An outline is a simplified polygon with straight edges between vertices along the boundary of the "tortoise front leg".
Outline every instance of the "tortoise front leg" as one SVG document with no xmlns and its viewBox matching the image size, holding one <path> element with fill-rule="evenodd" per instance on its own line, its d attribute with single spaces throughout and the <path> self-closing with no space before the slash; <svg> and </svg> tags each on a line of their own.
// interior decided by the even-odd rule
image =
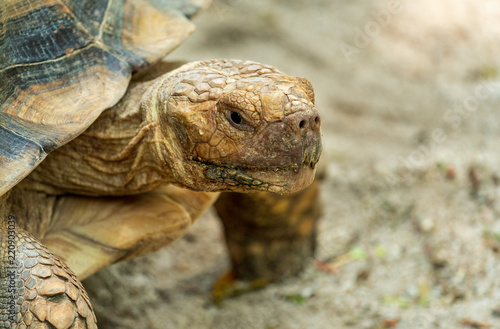
<svg viewBox="0 0 500 329">
<path fill-rule="evenodd" d="M 93 310 L 85 290 L 72 271 L 58 258 L 32 236 L 17 225 L 16 217 L 9 214 L 5 200 L 0 197 L 0 324 L 1 328 L 17 329 L 36 328 L 75 329 L 80 328 L 97 329 L 96 320 Z"/>
<path fill-rule="evenodd" d="M 301 272 L 314 254 L 316 242 L 316 225 L 321 212 L 319 196 L 319 184 L 316 180 L 311 186 L 299 192 L 291 194 L 281 195 L 265 192 L 243 194 L 239 193 L 222 193 L 215 205 L 218 213 L 223 222 L 226 241 L 236 279 L 246 281 L 275 282 L 294 276 Z"/>
<path fill-rule="evenodd" d="M 67 196 L 59 197 L 53 216 L 54 225 L 42 239 L 43 243 L 55 253 L 61 256 L 82 281 L 102 268 L 116 262 L 137 257 L 155 251 L 181 237 L 205 209 L 211 206 L 219 193 L 195 192 L 169 185 L 153 191 L 133 196 L 121 197 L 100 198 L 76 196 Z"/>
</svg>

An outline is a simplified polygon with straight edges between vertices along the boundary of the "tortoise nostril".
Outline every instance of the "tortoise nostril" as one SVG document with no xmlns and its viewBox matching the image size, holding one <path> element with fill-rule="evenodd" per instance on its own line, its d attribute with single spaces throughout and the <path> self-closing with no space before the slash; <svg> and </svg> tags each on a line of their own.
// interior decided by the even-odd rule
<svg viewBox="0 0 500 329">
<path fill-rule="evenodd" d="M 316 111 L 305 110 L 303 111 L 298 111 L 287 116 L 285 120 L 290 127 L 294 132 L 300 136 L 302 136 L 307 133 L 311 132 L 312 133 L 316 133 L 320 130 L 319 126 L 321 121 L 319 115 Z"/>
<path fill-rule="evenodd" d="M 319 116 L 317 116 L 319 115 L 315 116 L 314 121 L 317 126 L 320 126 L 321 121 Z"/>
</svg>

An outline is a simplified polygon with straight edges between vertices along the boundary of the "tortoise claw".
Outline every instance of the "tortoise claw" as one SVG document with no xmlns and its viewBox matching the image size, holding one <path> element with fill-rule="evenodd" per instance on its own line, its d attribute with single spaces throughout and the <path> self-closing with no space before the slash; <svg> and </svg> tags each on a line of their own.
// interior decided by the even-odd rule
<svg viewBox="0 0 500 329">
<path fill-rule="evenodd" d="M 220 305 L 223 300 L 225 299 L 234 297 L 257 290 L 262 289 L 272 282 L 265 279 L 256 279 L 251 281 L 247 281 L 239 280 L 236 276 L 234 270 L 230 270 L 217 279 L 213 286 L 212 291 L 212 299 L 216 305 Z"/>
</svg>

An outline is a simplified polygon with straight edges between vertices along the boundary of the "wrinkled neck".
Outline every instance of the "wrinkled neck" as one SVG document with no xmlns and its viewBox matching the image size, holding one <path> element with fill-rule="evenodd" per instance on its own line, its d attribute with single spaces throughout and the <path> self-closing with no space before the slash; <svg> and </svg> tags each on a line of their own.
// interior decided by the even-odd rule
<svg viewBox="0 0 500 329">
<path fill-rule="evenodd" d="M 156 112 L 157 103 L 154 97 L 156 87 L 155 81 L 133 84 L 122 100 L 112 108 L 105 111 L 85 132 L 69 143 L 51 153 L 33 173 L 21 184 L 25 187 L 51 194 L 70 193 L 97 196 L 115 196 L 136 194 L 152 190 L 171 181 L 170 171 L 165 169 L 163 151 L 158 149 L 158 145 L 165 144 L 165 140 L 161 136 L 160 126 Z"/>
<path fill-rule="evenodd" d="M 149 154 L 153 157 L 156 164 L 154 169 L 159 171 L 158 174 L 162 176 L 164 181 L 170 183 L 186 187 L 188 187 L 193 184 L 186 184 L 186 180 L 191 180 L 192 173 L 187 165 L 189 158 L 187 155 L 190 151 L 183 148 L 181 138 L 184 134 L 173 121 L 169 114 L 167 103 L 170 101 L 169 96 L 175 84 L 170 81 L 171 74 L 158 78 L 155 82 L 144 96 L 141 106 L 144 122 L 148 122 L 152 127 L 149 132 L 148 143 Z"/>
</svg>

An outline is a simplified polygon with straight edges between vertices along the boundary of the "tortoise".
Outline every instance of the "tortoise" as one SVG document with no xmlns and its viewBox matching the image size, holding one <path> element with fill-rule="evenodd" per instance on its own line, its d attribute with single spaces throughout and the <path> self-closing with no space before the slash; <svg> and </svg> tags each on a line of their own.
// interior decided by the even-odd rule
<svg viewBox="0 0 500 329">
<path fill-rule="evenodd" d="M 184 41 L 194 28 L 191 20 L 210 4 L 208 0 L 37 0 L 6 0 L 0 13 L 0 259 L 0 328 L 98 328 L 90 301 L 80 281 L 112 263 L 146 254 L 174 241 L 224 192 L 217 207 L 230 237 L 233 233 L 239 237 L 227 240 L 235 266 L 251 272 L 253 266 L 276 264 L 284 253 L 310 254 L 314 226 L 306 211 L 309 200 L 316 199 L 317 188 L 307 187 L 312 183 L 321 151 L 320 117 L 315 106 L 312 86 L 306 79 L 287 75 L 271 66 L 250 61 L 225 59 L 200 61 L 184 64 L 163 62 L 162 58 Z M 252 240 L 252 227 L 262 224 L 261 239 Z M 270 217 L 284 214 L 272 224 L 272 234 L 265 234 Z M 260 261 L 269 246 L 272 256 Z M 238 211 L 253 219 L 240 221 Z M 244 199 L 239 192 L 255 192 Z M 282 228 L 286 234 L 277 238 L 276 232 Z M 241 259 L 251 258 L 246 269 Z M 273 196 L 269 192 L 294 194 Z M 304 243 L 287 242 L 296 238 Z"/>
</svg>

